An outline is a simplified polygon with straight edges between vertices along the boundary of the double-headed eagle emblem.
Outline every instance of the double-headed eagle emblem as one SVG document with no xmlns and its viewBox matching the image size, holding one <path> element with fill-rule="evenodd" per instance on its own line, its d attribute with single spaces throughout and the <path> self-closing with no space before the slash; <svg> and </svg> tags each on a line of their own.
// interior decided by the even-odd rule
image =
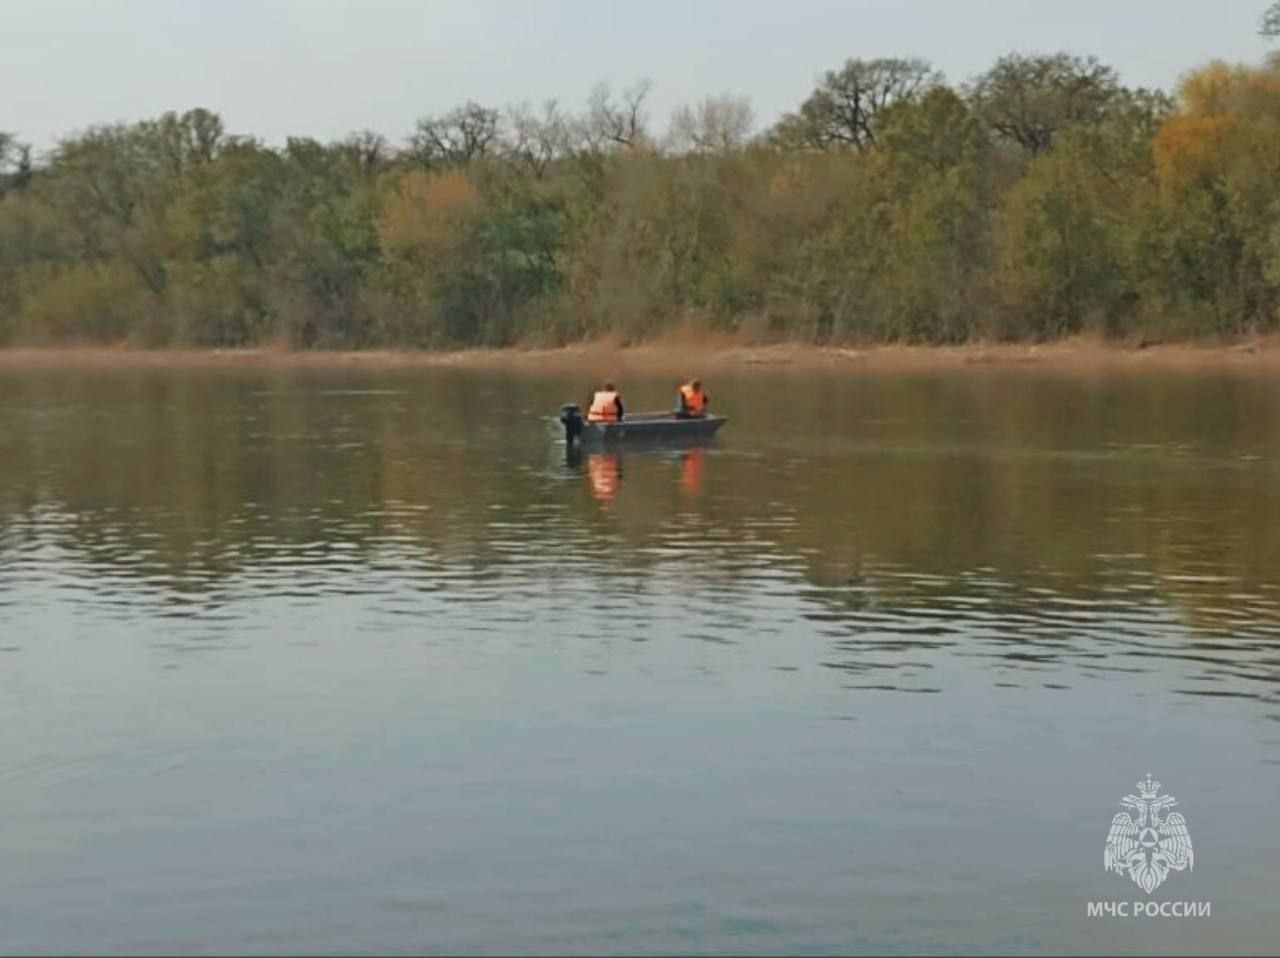
<svg viewBox="0 0 1280 958">
<path fill-rule="evenodd" d="M 1149 894 L 1166 879 L 1170 871 L 1192 870 L 1193 864 L 1193 849 L 1185 819 L 1180 813 L 1167 811 L 1178 803 L 1172 796 L 1159 795 L 1161 784 L 1148 773 L 1145 779 L 1137 783 L 1139 796 L 1128 795 L 1119 803 L 1131 810 L 1115 814 L 1105 846 L 1104 859 L 1106 869 L 1121 875 L 1127 874 Z"/>
</svg>

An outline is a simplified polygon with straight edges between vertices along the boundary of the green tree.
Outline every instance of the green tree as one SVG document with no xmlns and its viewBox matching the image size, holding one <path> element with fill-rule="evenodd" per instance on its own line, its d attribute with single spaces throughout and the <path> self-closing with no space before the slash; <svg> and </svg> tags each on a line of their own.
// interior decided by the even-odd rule
<svg viewBox="0 0 1280 958">
<path fill-rule="evenodd" d="M 882 124 L 882 176 L 889 229 L 884 240 L 887 251 L 883 273 L 883 328 L 886 336 L 914 341 L 957 342 L 967 338 L 983 325 L 991 306 L 988 276 L 991 264 L 990 208 L 994 200 L 989 165 L 990 145 L 986 126 L 954 91 L 940 87 L 930 91 L 919 101 L 900 104 L 886 112 Z"/>
<path fill-rule="evenodd" d="M 1114 331 L 1124 324 L 1124 309 L 1129 305 L 1121 244 L 1114 223 L 1123 219 L 1129 195 L 1124 182 L 1107 177 L 1097 155 L 1096 143 L 1083 136 L 1066 136 L 1055 150 L 1038 155 L 1004 201 L 996 236 L 998 284 L 1012 312 L 1011 330 L 1024 330 L 1042 339 L 1077 333 L 1092 323 L 1101 331 Z"/>
<path fill-rule="evenodd" d="M 225 131 L 222 119 L 216 114 L 198 107 L 179 115 L 171 111 L 152 121 L 144 121 L 135 127 L 136 134 L 143 144 L 143 149 L 154 162 L 161 164 L 171 176 L 180 177 L 195 167 L 213 162 L 225 142 Z"/>
<path fill-rule="evenodd" d="M 988 142 L 985 126 L 960 96 L 947 87 L 934 87 L 917 100 L 902 101 L 885 110 L 881 120 L 881 146 L 887 153 L 901 155 L 939 172 L 962 165 L 980 163 Z"/>
<path fill-rule="evenodd" d="M 969 98 L 999 136 L 1017 144 L 1030 154 L 1035 155 L 1049 150 L 1059 132 L 1073 125 L 1100 122 L 1121 91 L 1116 72 L 1091 57 L 1085 58 L 1060 53 L 1052 55 L 1028 56 L 1014 53 L 1000 58 L 992 68 L 974 80 L 969 89 Z"/>
<path fill-rule="evenodd" d="M 539 304 L 559 290 L 561 279 L 557 257 L 562 240 L 563 210 L 556 198 L 541 195 L 516 183 L 501 190 L 487 202 L 485 211 L 462 236 L 439 273 L 436 290 L 443 327 L 452 343 L 509 346 L 520 338 L 524 323 Z"/>
<path fill-rule="evenodd" d="M 305 346 L 331 344 L 353 346 L 370 343 L 375 323 L 360 307 L 361 291 L 379 252 L 373 217 L 376 209 L 376 193 L 353 169 L 340 144 L 325 145 L 309 139 L 290 138 L 283 153 L 283 191 L 272 212 L 268 273 L 272 313 L 279 323 L 279 331 L 288 341 Z"/>
<path fill-rule="evenodd" d="M 942 77 L 927 61 L 917 58 L 880 58 L 871 60 L 849 59 L 841 69 L 826 72 L 813 92 L 801 105 L 798 111 L 785 115 L 771 131 L 770 139 L 780 147 L 822 149 L 838 146 L 867 150 L 877 145 L 877 115 L 896 103 L 915 99 L 942 82 Z"/>
<path fill-rule="evenodd" d="M 130 126 L 120 125 L 93 128 L 80 136 L 63 140 L 57 148 L 49 174 L 48 196 L 78 235 L 85 259 L 119 258 L 131 265 L 154 295 L 163 293 L 167 280 L 165 261 L 171 251 L 171 237 L 165 221 L 167 207 L 175 193 L 179 179 L 165 141 L 149 123 Z"/>
<path fill-rule="evenodd" d="M 273 216 L 285 190 L 285 168 L 277 154 L 250 140 L 231 140 L 212 162 L 196 167 L 183 182 L 169 209 L 168 222 L 177 244 L 170 268 L 172 310 L 179 314 L 177 336 L 184 341 L 212 345 L 246 345 L 266 338 L 271 318 L 267 303 L 267 273 L 272 247 Z"/>
</svg>

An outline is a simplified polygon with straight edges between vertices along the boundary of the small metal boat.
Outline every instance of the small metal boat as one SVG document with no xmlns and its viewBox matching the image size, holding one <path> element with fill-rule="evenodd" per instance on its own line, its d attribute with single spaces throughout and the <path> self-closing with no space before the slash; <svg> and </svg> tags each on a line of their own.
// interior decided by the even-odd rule
<svg viewBox="0 0 1280 958">
<path fill-rule="evenodd" d="M 680 418 L 669 412 L 630 414 L 620 421 L 612 422 L 587 421 L 582 415 L 580 407 L 575 404 L 566 404 L 560 409 L 559 419 L 563 427 L 566 442 L 570 444 L 605 444 L 644 441 L 662 442 L 709 439 L 729 420 L 724 416 L 709 415 L 695 418 Z"/>
</svg>

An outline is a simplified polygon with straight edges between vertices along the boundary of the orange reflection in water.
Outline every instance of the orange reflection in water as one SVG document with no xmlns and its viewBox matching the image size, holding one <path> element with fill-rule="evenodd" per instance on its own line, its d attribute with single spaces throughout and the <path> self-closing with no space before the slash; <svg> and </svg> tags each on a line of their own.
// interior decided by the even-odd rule
<svg viewBox="0 0 1280 958">
<path fill-rule="evenodd" d="M 619 486 L 621 473 L 619 457 L 612 453 L 592 453 L 587 458 L 586 466 L 593 495 L 602 502 L 612 501 L 615 497 Z"/>
<path fill-rule="evenodd" d="M 687 450 L 681 455 L 681 468 L 680 483 L 683 491 L 690 494 L 700 494 L 702 487 L 705 468 L 705 450 L 698 448 Z"/>
</svg>

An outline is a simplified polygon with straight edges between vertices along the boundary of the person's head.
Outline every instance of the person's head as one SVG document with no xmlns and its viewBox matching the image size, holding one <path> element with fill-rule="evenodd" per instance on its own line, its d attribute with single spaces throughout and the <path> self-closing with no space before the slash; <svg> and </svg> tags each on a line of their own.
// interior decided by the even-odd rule
<svg viewBox="0 0 1280 958">
<path fill-rule="evenodd" d="M 603 385 L 603 391 L 610 392 L 615 392 L 617 391 L 616 387 L 614 383 L 610 381 L 605 381 Z"/>
<path fill-rule="evenodd" d="M 702 387 L 700 380 L 695 378 L 690 381 L 691 387 L 696 391 L 700 391 Z"/>
</svg>

